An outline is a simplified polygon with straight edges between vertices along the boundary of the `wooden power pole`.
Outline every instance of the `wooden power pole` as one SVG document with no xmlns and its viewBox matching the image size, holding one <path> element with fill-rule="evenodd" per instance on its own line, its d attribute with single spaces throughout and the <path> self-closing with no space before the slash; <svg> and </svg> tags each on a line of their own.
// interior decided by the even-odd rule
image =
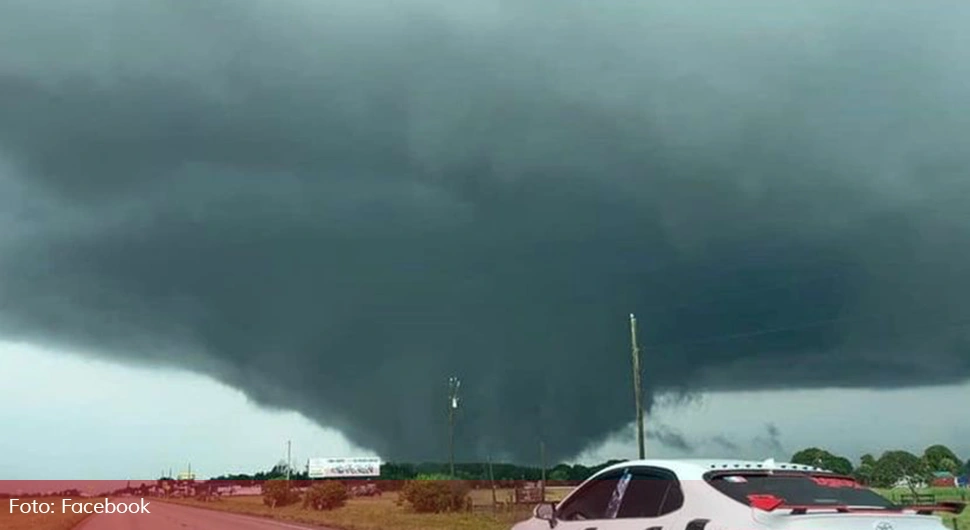
<svg viewBox="0 0 970 530">
<path fill-rule="evenodd" d="M 546 497 L 545 493 L 546 489 L 546 474 L 545 451 L 545 446 L 544 441 L 540 441 L 540 455 L 541 475 L 540 490 L 541 502 L 545 502 Z"/>
<path fill-rule="evenodd" d="M 488 460 L 488 470 L 492 496 L 492 500 L 493 512 L 497 507 L 496 488 L 494 476 L 493 466 L 492 462 L 491 455 L 489 455 Z"/>
<path fill-rule="evenodd" d="M 630 319 L 632 354 L 633 376 L 636 410 L 637 438 L 639 459 L 645 459 L 645 441 L 641 377 L 640 352 L 637 341 L 637 335 L 636 320 L 635 316 L 631 312 Z"/>
</svg>

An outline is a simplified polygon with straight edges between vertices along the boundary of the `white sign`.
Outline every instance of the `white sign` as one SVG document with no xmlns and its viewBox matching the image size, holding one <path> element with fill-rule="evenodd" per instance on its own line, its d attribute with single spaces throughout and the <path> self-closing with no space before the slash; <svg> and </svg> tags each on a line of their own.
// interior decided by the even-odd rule
<svg viewBox="0 0 970 530">
<path fill-rule="evenodd" d="M 363 457 L 365 458 L 316 458 L 310 459 L 308 472 L 310 478 L 360 477 L 380 477 L 381 458 Z"/>
</svg>

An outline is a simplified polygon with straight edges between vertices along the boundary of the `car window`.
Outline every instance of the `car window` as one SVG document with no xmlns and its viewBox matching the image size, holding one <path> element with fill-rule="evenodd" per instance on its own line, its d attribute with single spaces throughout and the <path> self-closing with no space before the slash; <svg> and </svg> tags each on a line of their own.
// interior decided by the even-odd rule
<svg viewBox="0 0 970 530">
<path fill-rule="evenodd" d="M 607 510 L 622 475 L 624 471 L 615 471 L 603 475 L 586 483 L 569 499 L 559 507 L 559 518 L 563 520 L 578 520 L 601 519 L 606 518 Z"/>
<path fill-rule="evenodd" d="M 739 472 L 708 477 L 707 481 L 724 494 L 739 502 L 750 505 L 751 501 L 749 496 L 754 495 L 775 497 L 788 505 L 816 506 L 825 505 L 838 505 L 889 508 L 895 506 L 888 499 L 848 478 L 840 478 L 804 473 L 758 474 Z"/>
<path fill-rule="evenodd" d="M 675 475 L 662 470 L 634 469 L 619 510 L 616 515 L 617 518 L 646 518 L 657 517 L 671 513 L 683 506 L 683 494 Z"/>
</svg>

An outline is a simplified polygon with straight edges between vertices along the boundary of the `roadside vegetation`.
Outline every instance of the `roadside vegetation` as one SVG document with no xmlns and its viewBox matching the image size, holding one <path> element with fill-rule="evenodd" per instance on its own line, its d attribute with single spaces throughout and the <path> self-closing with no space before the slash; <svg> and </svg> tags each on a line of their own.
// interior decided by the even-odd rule
<svg viewBox="0 0 970 530">
<path fill-rule="evenodd" d="M 399 492 L 392 492 L 379 497 L 353 498 L 346 500 L 343 506 L 335 509 L 318 511 L 305 509 L 300 502 L 280 508 L 272 509 L 258 496 L 228 497 L 215 502 L 204 502 L 193 499 L 178 499 L 169 501 L 203 508 L 271 518 L 286 521 L 325 525 L 344 530 L 509 530 L 514 523 L 529 517 L 531 513 L 531 506 L 502 507 L 496 510 L 491 507 L 491 490 L 473 490 L 469 493 L 473 507 L 472 511 L 444 511 L 440 513 L 419 513 L 407 502 Z M 957 517 L 947 514 L 939 514 L 948 527 L 960 530 L 970 530 L 970 510 Z M 958 500 L 966 489 L 950 488 L 926 488 L 918 491 L 936 495 L 939 500 Z M 887 489 L 876 489 L 892 500 L 911 492 L 908 488 Z M 547 490 L 547 499 L 551 501 L 560 500 L 570 489 L 558 487 Z M 503 489 L 496 492 L 497 499 L 504 499 L 511 495 L 511 490 Z"/>
<path fill-rule="evenodd" d="M 917 504 L 953 501 L 970 502 L 970 490 L 966 487 L 955 487 L 956 483 L 965 484 L 970 471 L 970 460 L 964 460 L 947 447 L 938 444 L 927 447 L 920 455 L 900 450 L 885 451 L 877 458 L 870 454 L 863 455 L 858 465 L 854 465 L 849 459 L 816 447 L 805 449 L 796 453 L 790 460 L 794 463 L 815 466 L 852 476 L 861 483 L 867 485 L 897 504 Z M 970 509 L 957 516 L 945 513 L 938 514 L 951 529 L 970 530 Z"/>
<path fill-rule="evenodd" d="M 387 464 L 382 471 L 382 477 L 375 481 L 382 491 L 381 495 L 370 497 L 353 497 L 339 481 L 312 481 L 305 491 L 297 491 L 281 478 L 287 470 L 280 466 L 260 476 L 237 475 L 217 478 L 232 481 L 265 480 L 264 496 L 231 496 L 206 500 L 190 498 L 166 499 L 176 503 L 290 521 L 324 525 L 347 530 L 508 530 L 514 523 L 530 517 L 532 506 L 511 503 L 515 491 L 508 486 L 539 478 L 544 472 L 540 469 L 503 465 L 464 464 L 456 467 L 458 478 L 451 480 L 443 466 L 432 464 Z M 820 448 L 808 448 L 797 452 L 789 460 L 795 463 L 815 466 L 851 476 L 897 503 L 907 504 L 925 502 L 968 501 L 970 490 L 953 486 L 957 478 L 967 474 L 970 462 L 961 459 L 946 447 L 934 444 L 918 455 L 899 450 L 887 451 L 878 456 L 864 455 L 858 463 Z M 546 500 L 558 501 L 576 484 L 616 460 L 596 466 L 588 467 L 561 464 L 545 471 L 548 481 L 563 485 L 546 488 Z M 970 510 L 958 516 L 939 514 L 950 528 L 970 530 Z M 950 480 L 951 485 L 933 486 Z"/>
<path fill-rule="evenodd" d="M 300 501 L 273 509 L 265 503 L 263 497 L 255 496 L 226 497 L 216 501 L 205 502 L 192 498 L 175 499 L 166 501 L 209 509 L 265 517 L 292 522 L 325 525 L 344 530 L 508 530 L 514 523 L 529 517 L 531 510 L 530 506 L 503 507 L 497 510 L 491 506 L 491 491 L 473 490 L 468 492 L 471 509 L 444 509 L 436 513 L 432 509 L 423 514 L 411 504 L 403 491 L 389 492 L 379 496 L 347 499 L 342 506 L 327 510 L 307 509 Z M 453 496 L 453 491 L 434 486 L 420 491 L 419 498 L 426 499 L 425 495 L 438 499 L 428 504 L 435 507 L 444 507 Z M 511 493 L 508 489 L 497 492 L 500 498 L 505 498 Z M 561 496 L 565 493 L 552 490 L 550 497 Z M 452 481 L 445 482 L 435 481 L 426 484 L 447 484 Z"/>
</svg>

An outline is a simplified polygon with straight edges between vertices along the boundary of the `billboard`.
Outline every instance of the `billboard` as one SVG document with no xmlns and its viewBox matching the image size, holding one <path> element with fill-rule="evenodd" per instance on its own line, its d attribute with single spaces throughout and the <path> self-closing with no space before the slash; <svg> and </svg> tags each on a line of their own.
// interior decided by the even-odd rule
<svg viewBox="0 0 970 530">
<path fill-rule="evenodd" d="M 374 457 L 363 457 L 361 458 L 313 458 L 308 461 L 308 472 L 310 478 L 334 478 L 343 477 L 347 478 L 362 477 L 378 477 L 380 473 L 381 459 Z"/>
</svg>

